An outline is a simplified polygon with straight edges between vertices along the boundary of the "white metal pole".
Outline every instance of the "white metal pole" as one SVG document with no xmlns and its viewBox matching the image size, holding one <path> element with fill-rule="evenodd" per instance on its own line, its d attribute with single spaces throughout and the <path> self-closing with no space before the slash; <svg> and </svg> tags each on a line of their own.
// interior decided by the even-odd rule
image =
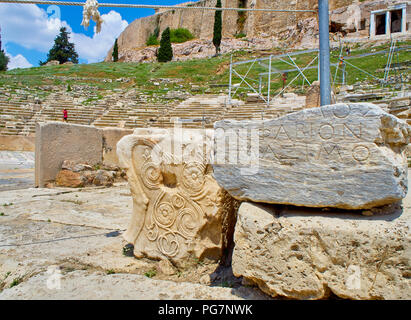
<svg viewBox="0 0 411 320">
<path fill-rule="evenodd" d="M 329 7 L 328 0 L 318 0 L 319 14 L 319 21 L 320 43 L 320 82 L 321 104 L 322 106 L 331 104 L 331 95 L 330 72 L 330 56 L 329 33 Z"/>
<path fill-rule="evenodd" d="M 268 95 L 267 102 L 267 106 L 269 106 L 270 100 L 270 94 L 271 82 L 271 78 L 272 62 L 272 56 L 270 55 L 269 63 L 269 67 L 268 84 L 268 90 L 267 97 Z"/>
</svg>

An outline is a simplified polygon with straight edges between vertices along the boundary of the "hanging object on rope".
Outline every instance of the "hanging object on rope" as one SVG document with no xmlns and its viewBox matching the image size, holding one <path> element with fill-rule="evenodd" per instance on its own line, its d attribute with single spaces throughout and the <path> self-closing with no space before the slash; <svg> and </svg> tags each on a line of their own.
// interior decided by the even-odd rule
<svg viewBox="0 0 411 320">
<path fill-rule="evenodd" d="M 100 14 L 98 10 L 99 5 L 97 1 L 98 0 L 87 0 L 83 8 L 83 20 L 81 24 L 83 26 L 87 29 L 90 23 L 90 19 L 92 19 L 96 24 L 96 33 L 100 33 L 101 29 L 101 26 L 104 21 L 103 20 L 100 16 Z"/>
</svg>

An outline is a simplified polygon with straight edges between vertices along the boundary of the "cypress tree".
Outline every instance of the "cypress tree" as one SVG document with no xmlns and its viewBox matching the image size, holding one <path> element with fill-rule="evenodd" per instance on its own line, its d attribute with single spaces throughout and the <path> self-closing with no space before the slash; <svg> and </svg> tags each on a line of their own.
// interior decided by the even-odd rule
<svg viewBox="0 0 411 320">
<path fill-rule="evenodd" d="M 118 43 L 116 38 L 114 45 L 112 54 L 113 60 L 113 62 L 117 62 L 118 60 Z"/>
<path fill-rule="evenodd" d="M 167 62 L 172 60 L 173 56 L 173 52 L 170 39 L 170 29 L 167 27 L 163 32 L 161 37 L 160 46 L 158 53 L 158 61 L 161 62 Z"/>
<path fill-rule="evenodd" d="M 0 51 L 0 71 L 7 71 L 7 66 L 9 62 L 9 57 L 3 52 L 5 51 Z"/>
<path fill-rule="evenodd" d="M 50 50 L 48 54 L 46 62 L 42 62 L 39 64 L 43 65 L 50 61 L 55 60 L 59 61 L 60 64 L 70 61 L 76 64 L 78 63 L 78 55 L 75 50 L 73 43 L 70 43 L 68 37 L 69 33 L 65 27 L 60 28 L 60 34 L 56 37 L 54 41 L 54 46 Z"/>
<path fill-rule="evenodd" d="M 0 71 L 7 71 L 7 66 L 9 62 L 9 58 L 2 49 L 1 38 L 1 27 L 0 30 Z"/>
<path fill-rule="evenodd" d="M 220 48 L 222 36 L 222 11 L 220 10 L 216 10 L 215 14 L 214 27 L 213 39 L 213 43 L 216 49 L 216 55 L 218 55 L 220 51 Z M 217 6 L 216 4 L 217 9 L 222 7 L 221 0 L 217 0 Z"/>
</svg>

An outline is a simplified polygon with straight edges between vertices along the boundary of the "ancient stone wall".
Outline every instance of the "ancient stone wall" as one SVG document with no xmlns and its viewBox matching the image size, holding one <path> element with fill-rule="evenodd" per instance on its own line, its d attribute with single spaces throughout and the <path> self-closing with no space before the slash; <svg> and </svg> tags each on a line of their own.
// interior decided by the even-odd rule
<svg viewBox="0 0 411 320">
<path fill-rule="evenodd" d="M 0 150 L 3 151 L 34 151 L 35 147 L 35 138 L 33 137 L 20 136 L 4 135 L 0 135 Z"/>
<path fill-rule="evenodd" d="M 120 54 L 122 50 L 140 49 L 146 46 L 146 42 L 150 34 L 158 27 L 160 31 L 160 33 L 168 27 L 173 28 L 188 28 L 197 38 L 204 39 L 208 39 L 213 37 L 214 11 L 210 10 L 177 10 L 160 11 L 154 15 L 135 20 L 125 29 L 118 39 Z M 232 37 L 237 34 L 244 33 L 249 37 L 266 37 L 275 36 L 279 31 L 291 26 L 296 26 L 299 21 L 306 18 L 315 17 L 316 13 L 284 13 L 272 12 L 240 13 L 233 11 L 223 11 L 223 37 Z M 241 2 L 247 8 L 252 8 L 305 9 L 318 9 L 317 0 L 310 0 L 306 1 L 300 0 L 289 1 L 281 0 L 222 0 L 223 7 L 239 7 Z M 357 2 L 354 0 L 329 0 L 330 10 L 331 10 Z M 204 0 L 193 3 L 197 6 L 213 7 L 217 4 L 215 0 Z M 111 61 L 112 47 L 107 54 L 106 61 Z"/>
</svg>

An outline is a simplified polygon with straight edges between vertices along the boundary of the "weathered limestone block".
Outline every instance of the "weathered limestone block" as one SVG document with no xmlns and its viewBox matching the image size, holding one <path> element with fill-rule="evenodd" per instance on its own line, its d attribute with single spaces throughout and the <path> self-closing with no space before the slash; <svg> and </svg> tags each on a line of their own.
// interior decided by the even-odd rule
<svg viewBox="0 0 411 320">
<path fill-rule="evenodd" d="M 214 176 L 220 185 L 238 200 L 250 200 L 256 202 L 273 203 L 312 207 L 333 207 L 345 209 L 363 209 L 375 207 L 395 202 L 404 198 L 407 193 L 407 164 L 405 150 L 410 140 L 411 131 L 409 125 L 372 104 L 361 103 L 357 104 L 339 104 L 304 110 L 274 120 L 258 121 L 220 121 L 215 123 L 216 149 L 216 160 L 213 165 Z"/>
<path fill-rule="evenodd" d="M 213 131 L 187 130 L 174 134 L 163 129 L 136 129 L 133 135 L 124 136 L 116 146 L 120 162 L 126 169 L 133 200 L 133 213 L 129 227 L 123 238 L 134 246 L 134 256 L 139 257 L 146 257 L 154 259 L 168 259 L 179 265 L 185 265 L 202 258 L 220 259 L 224 249 L 228 246 L 229 232 L 233 232 L 235 217 L 236 202 L 219 186 L 212 176 L 212 168 L 209 161 L 213 139 Z"/>
<path fill-rule="evenodd" d="M 309 108 L 320 107 L 321 103 L 320 94 L 320 85 L 319 81 L 314 81 L 316 82 L 313 82 L 306 95 L 306 101 L 305 108 Z"/>
<path fill-rule="evenodd" d="M 239 276 L 258 285 L 260 289 L 274 297 L 281 296 L 296 299 L 320 299 L 328 296 L 330 292 L 342 298 L 355 299 L 411 299 L 410 260 L 411 248 L 409 231 L 411 220 L 409 212 L 401 213 L 399 206 L 388 214 L 381 214 L 368 217 L 351 214 L 312 212 L 302 212 L 301 209 L 285 210 L 281 212 L 275 212 L 272 206 L 243 203 L 240 207 L 234 236 L 235 246 L 233 254 L 232 266 L 234 275 Z"/>
<path fill-rule="evenodd" d="M 354 3 L 350 5 L 345 8 L 342 8 L 331 13 L 330 21 L 331 25 L 335 31 L 343 32 L 344 33 L 355 32 L 360 30 L 361 18 L 361 9 L 359 5 Z"/>
<path fill-rule="evenodd" d="M 97 186 L 112 186 L 114 182 L 114 179 L 115 175 L 111 172 L 103 170 L 98 170 L 95 175 L 94 179 L 93 180 L 93 184 Z"/>
<path fill-rule="evenodd" d="M 35 185 L 39 187 L 44 187 L 49 181 L 54 181 L 61 168 L 64 161 L 68 159 L 77 163 L 86 163 L 93 165 L 102 162 L 103 152 L 103 142 L 101 130 L 91 126 L 69 124 L 60 122 L 48 122 L 46 123 L 36 123 L 35 152 Z"/>
<path fill-rule="evenodd" d="M 116 128 L 101 128 L 103 139 L 103 163 L 107 165 L 113 165 L 118 166 L 118 159 L 116 151 L 116 146 L 118 142 L 123 136 L 128 135 L 133 133 L 133 130 Z"/>
<path fill-rule="evenodd" d="M 60 65 L 60 62 L 57 60 L 52 60 L 48 62 L 44 65 L 47 66 L 56 66 Z"/>
<path fill-rule="evenodd" d="M 62 169 L 58 174 L 56 178 L 56 185 L 62 187 L 66 187 L 77 188 L 82 187 L 86 184 L 81 173 L 75 172 L 68 170 Z"/>
</svg>

